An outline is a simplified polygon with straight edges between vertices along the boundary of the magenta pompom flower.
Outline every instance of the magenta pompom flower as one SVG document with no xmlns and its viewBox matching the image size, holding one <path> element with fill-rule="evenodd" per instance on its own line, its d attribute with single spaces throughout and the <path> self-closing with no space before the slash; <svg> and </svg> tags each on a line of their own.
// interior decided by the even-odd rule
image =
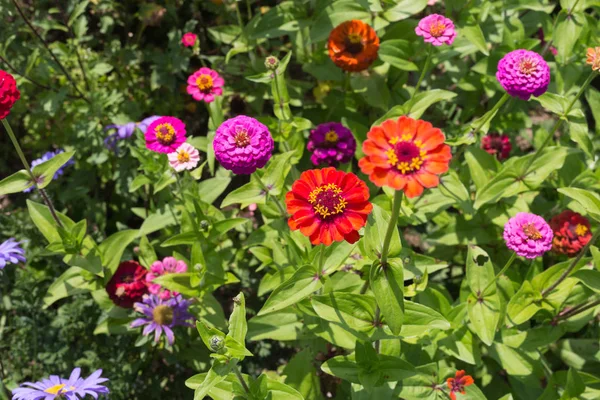
<svg viewBox="0 0 600 400">
<path fill-rule="evenodd" d="M 145 295 L 142 303 L 135 303 L 134 307 L 137 312 L 144 314 L 143 317 L 134 320 L 130 326 L 132 328 L 140 327 L 145 325 L 142 334 L 147 336 L 154 332 L 154 341 L 158 342 L 164 332 L 170 345 L 174 344 L 175 336 L 172 329 L 176 326 L 192 326 L 191 321 L 194 317 L 189 313 L 188 309 L 192 302 L 191 300 L 184 300 L 181 295 L 164 300 L 155 295 Z"/>
<path fill-rule="evenodd" d="M 186 47 L 193 47 L 196 42 L 197 38 L 197 35 L 193 33 L 189 32 L 186 32 L 182 37 L 182 41 L 181 39 L 182 44 Z"/>
<path fill-rule="evenodd" d="M 146 147 L 150 150 L 161 153 L 171 153 L 177 151 L 178 147 L 186 141 L 186 135 L 185 124 L 177 118 L 173 117 L 161 117 L 150 124 L 145 133 Z"/>
<path fill-rule="evenodd" d="M 247 116 L 240 115 L 230 119 L 221 124 L 216 131 L 213 144 L 216 158 L 226 169 L 230 170 L 236 174 L 252 174 L 256 169 L 264 167 L 270 158 L 274 147 L 274 141 L 267 127 L 255 119 Z"/>
<path fill-rule="evenodd" d="M 151 266 L 150 271 L 146 276 L 146 280 L 148 283 L 148 289 L 151 294 L 157 295 L 164 300 L 169 299 L 170 297 L 179 295 L 179 293 L 165 289 L 159 284 L 153 282 L 155 278 L 167 274 L 187 272 L 187 265 L 184 261 L 178 260 L 173 257 L 167 257 L 160 261 L 155 261 Z"/>
<path fill-rule="evenodd" d="M 198 164 L 200 158 L 198 150 L 188 143 L 184 143 L 178 147 L 176 151 L 168 154 L 168 158 L 170 166 L 178 172 L 185 170 L 191 170 L 195 168 Z"/>
<path fill-rule="evenodd" d="M 507 54 L 499 61 L 496 76 L 498 81 L 510 96 L 517 97 L 523 100 L 529 100 L 532 95 L 539 96 L 545 93 L 550 82 L 550 70 L 548 65 L 541 55 L 532 51 L 520 49 L 511 52 Z"/>
<path fill-rule="evenodd" d="M 519 212 L 505 224 L 503 236 L 508 248 L 516 252 L 517 255 L 531 259 L 541 256 L 552 248 L 553 231 L 543 218 L 537 215 L 529 213 Z"/>
<path fill-rule="evenodd" d="M 316 166 L 320 165 L 335 166 L 341 163 L 346 163 L 350 161 L 354 155 L 356 148 L 356 141 L 351 131 L 340 123 L 336 122 L 330 122 L 318 125 L 315 129 L 310 132 L 309 139 L 307 146 L 308 151 L 312 153 L 311 158 L 312 163 Z"/>
<path fill-rule="evenodd" d="M 423 37 L 425 42 L 430 43 L 435 46 L 440 46 L 444 44 L 450 45 L 455 41 L 456 33 L 453 21 L 439 14 L 432 14 L 420 20 L 417 27 L 414 29 L 416 34 Z"/>
<path fill-rule="evenodd" d="M 216 96 L 221 96 L 223 92 L 224 80 L 216 71 L 203 67 L 188 77 L 187 93 L 191 95 L 196 101 L 204 101 L 208 103 L 212 102 Z"/>
</svg>

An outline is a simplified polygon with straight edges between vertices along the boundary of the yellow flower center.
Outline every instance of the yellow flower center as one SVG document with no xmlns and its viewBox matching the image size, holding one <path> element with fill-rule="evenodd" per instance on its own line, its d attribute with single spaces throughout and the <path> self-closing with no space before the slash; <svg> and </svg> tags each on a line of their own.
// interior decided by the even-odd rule
<svg viewBox="0 0 600 400">
<path fill-rule="evenodd" d="M 174 127 L 169 123 L 159 124 L 155 129 L 156 138 L 159 143 L 163 145 L 169 145 L 173 143 L 176 137 L 175 132 L 176 134 Z"/>
<path fill-rule="evenodd" d="M 157 324 L 162 325 L 170 325 L 173 321 L 173 310 L 171 307 L 164 305 L 159 305 L 154 308 L 153 313 L 153 319 Z"/>
<path fill-rule="evenodd" d="M 234 140 L 236 147 L 240 148 L 248 146 L 251 143 L 250 138 L 246 129 L 242 127 L 238 126 L 237 125 L 235 132 Z"/>
<path fill-rule="evenodd" d="M 177 157 L 178 161 L 182 163 L 189 162 L 190 160 L 190 155 L 187 151 L 183 150 L 180 150 L 177 155 Z"/>
<path fill-rule="evenodd" d="M 446 29 L 446 25 L 442 22 L 440 21 L 436 21 L 430 25 L 430 32 L 431 36 L 436 37 L 436 38 L 442 36 Z"/>
<path fill-rule="evenodd" d="M 402 174 L 407 174 L 419 170 L 424 162 L 424 158 L 427 153 L 423 148 L 423 143 L 419 140 L 412 141 L 412 135 L 405 134 L 400 137 L 394 137 L 389 143 L 393 146 L 385 152 L 391 166 L 395 166 Z"/>
<path fill-rule="evenodd" d="M 524 225 L 523 224 L 522 229 L 525 235 L 530 239 L 534 240 L 538 240 L 542 238 L 542 236 L 538 229 L 537 229 L 533 223 L 528 223 Z"/>
<path fill-rule="evenodd" d="M 57 395 L 61 394 L 61 390 L 62 392 L 64 387 L 65 389 L 66 384 L 58 384 L 44 390 L 45 393 L 54 394 L 52 395 Z M 68 388 L 70 389 L 68 390 L 72 390 L 76 389 L 72 386 Z"/>
<path fill-rule="evenodd" d="M 354 55 L 355 55 L 359 53 L 363 50 L 363 40 L 362 36 L 358 33 L 349 33 L 346 38 L 346 50 L 350 53 Z"/>
<path fill-rule="evenodd" d="M 196 80 L 196 84 L 201 91 L 206 92 L 213 88 L 213 79 L 210 75 L 206 74 L 201 74 Z"/>
<path fill-rule="evenodd" d="M 314 211 L 323 219 L 339 214 L 343 212 L 348 203 L 341 195 L 342 191 L 343 190 L 331 182 L 330 184 L 320 186 L 314 189 L 309 195 L 308 200 L 313 206 Z"/>
<path fill-rule="evenodd" d="M 327 132 L 325 136 L 326 143 L 327 142 L 332 143 L 336 143 L 338 140 L 338 136 L 336 132 L 332 130 L 328 132 Z"/>
<path fill-rule="evenodd" d="M 584 225 L 580 224 L 576 224 L 578 225 L 575 228 L 575 233 L 579 236 L 583 236 L 588 232 L 588 228 Z"/>
<path fill-rule="evenodd" d="M 521 61 L 519 65 L 519 69 L 522 73 L 526 74 L 530 74 L 536 70 L 537 68 L 537 61 L 533 60 L 529 58 L 526 58 Z"/>
<path fill-rule="evenodd" d="M 358 33 L 351 33 L 349 34 L 348 35 L 348 40 L 350 43 L 357 44 L 362 42 L 362 38 L 360 34 Z"/>
</svg>

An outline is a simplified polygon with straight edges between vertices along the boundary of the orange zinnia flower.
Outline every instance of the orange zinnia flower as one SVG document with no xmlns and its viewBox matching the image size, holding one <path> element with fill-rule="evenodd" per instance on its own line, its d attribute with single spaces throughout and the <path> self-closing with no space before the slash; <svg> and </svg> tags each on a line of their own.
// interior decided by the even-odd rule
<svg viewBox="0 0 600 400">
<path fill-rule="evenodd" d="M 465 370 L 458 370 L 456 373 L 454 378 L 447 378 L 447 385 L 450 390 L 450 396 L 452 400 L 456 400 L 455 393 L 460 392 L 461 394 L 465 394 L 465 387 L 474 384 L 474 379 L 470 376 L 465 374 Z"/>
<path fill-rule="evenodd" d="M 329 35 L 328 44 L 329 58 L 339 67 L 346 71 L 356 72 L 361 71 L 366 69 L 375 61 L 379 47 L 379 40 L 373 28 L 367 24 L 359 20 L 351 20 L 343 23 L 334 28 Z"/>
<path fill-rule="evenodd" d="M 441 130 L 433 127 L 431 123 L 403 116 L 396 120 L 388 119 L 379 126 L 372 127 L 363 144 L 363 151 L 366 156 L 359 161 L 359 165 L 363 173 L 367 174 L 372 182 L 378 186 L 388 186 L 398 190 L 403 190 L 408 198 L 412 198 L 421 195 L 424 187 L 431 188 L 440 184 L 438 175 L 447 171 L 451 157 L 450 147 L 444 143 L 445 137 Z"/>
<path fill-rule="evenodd" d="M 288 212 L 291 216 L 288 221 L 291 230 L 298 230 L 310 239 L 312 244 L 317 245 L 322 243 L 327 246 L 333 242 L 346 240 L 350 243 L 354 243 L 359 240 L 358 230 L 365 225 L 368 215 L 372 209 L 372 205 L 369 201 L 369 191 L 365 183 L 352 173 L 346 173 L 329 166 L 329 168 L 308 170 L 302 173 L 299 179 L 295 181 L 290 192 L 286 196 L 286 203 Z"/>
<path fill-rule="evenodd" d="M 587 58 L 586 63 L 592 66 L 592 70 L 599 71 L 600 71 L 600 47 L 597 47 L 593 48 L 588 48 L 587 51 Z"/>
</svg>

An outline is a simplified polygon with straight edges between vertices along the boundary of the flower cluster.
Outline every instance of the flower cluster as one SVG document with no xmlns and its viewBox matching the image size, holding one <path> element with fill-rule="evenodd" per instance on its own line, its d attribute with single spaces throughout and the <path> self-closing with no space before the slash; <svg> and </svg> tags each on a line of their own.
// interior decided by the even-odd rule
<svg viewBox="0 0 600 400">
<path fill-rule="evenodd" d="M 21 243 L 16 241 L 14 238 L 10 238 L 1 244 L 0 245 L 0 270 L 4 268 L 9 264 L 16 264 L 20 262 L 26 262 L 25 253 L 24 249 L 21 247 Z"/>
<path fill-rule="evenodd" d="M 165 300 L 178 295 L 180 293 L 170 291 L 161 287 L 161 285 L 153 282 L 157 277 L 167 274 L 174 273 L 183 273 L 187 271 L 187 265 L 184 261 L 178 260 L 173 257 L 167 257 L 160 261 L 156 261 L 151 265 L 150 270 L 146 276 L 146 280 L 148 283 L 148 289 L 151 294 L 158 295 L 161 299 Z"/>
<path fill-rule="evenodd" d="M 130 327 L 134 328 L 144 326 L 143 335 L 146 336 L 154 332 L 154 341 L 158 342 L 164 332 L 170 346 L 174 343 L 175 337 L 172 329 L 176 326 L 192 326 L 191 321 L 195 318 L 189 313 L 188 309 L 192 302 L 191 300 L 184 300 L 180 295 L 166 299 L 163 299 L 155 295 L 145 295 L 142 302 L 137 302 L 134 306 L 135 310 L 144 316 L 133 321 Z"/>
<path fill-rule="evenodd" d="M 71 373 L 68 380 L 55 375 L 34 383 L 30 382 L 26 382 L 12 391 L 13 396 L 11 400 L 49 400 L 58 399 L 75 400 L 84 399 L 88 394 L 95 399 L 100 395 L 108 395 L 109 389 L 103 385 L 109 379 L 101 377 L 102 369 L 97 370 L 85 379 L 80 376 L 81 372 L 81 368 L 75 368 Z"/>
<path fill-rule="evenodd" d="M 32 168 L 45 162 L 55 157 L 55 156 L 64 152 L 64 150 L 60 149 L 59 150 L 46 152 L 40 158 L 36 159 L 31 162 L 31 166 Z M 54 174 L 52 179 L 55 180 L 64 174 L 65 169 L 75 163 L 73 159 L 69 159 L 66 163 L 61 166 Z M 30 192 L 35 188 L 32 186 L 22 191 L 26 193 Z"/>
<path fill-rule="evenodd" d="M 0 69 L 0 120 L 6 118 L 9 114 L 12 108 L 16 101 L 20 99 L 20 92 L 17 87 L 14 77 L 10 74 Z"/>
</svg>

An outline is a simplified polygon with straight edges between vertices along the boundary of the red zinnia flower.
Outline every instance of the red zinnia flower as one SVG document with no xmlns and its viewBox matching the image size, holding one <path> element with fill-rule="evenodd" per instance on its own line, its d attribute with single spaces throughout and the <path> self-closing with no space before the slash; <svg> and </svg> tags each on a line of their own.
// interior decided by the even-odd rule
<svg viewBox="0 0 600 400">
<path fill-rule="evenodd" d="M 0 69 L 0 120 L 6 118 L 9 114 L 14 104 L 20 97 L 20 93 L 17 88 L 15 79 L 12 75 Z"/>
<path fill-rule="evenodd" d="M 372 209 L 372 205 L 369 201 L 369 191 L 365 183 L 352 173 L 346 173 L 329 166 L 329 168 L 309 170 L 302 173 L 299 179 L 293 184 L 292 189 L 286 196 L 286 203 L 288 212 L 291 216 L 288 221 L 290 229 L 299 230 L 306 236 L 310 238 L 312 244 L 317 245 L 321 243 L 328 246 L 334 241 L 347 241 L 352 244 L 359 240 L 358 230 L 365 225 L 368 215 Z"/>
<path fill-rule="evenodd" d="M 465 394 L 465 387 L 474 384 L 474 379 L 470 376 L 465 374 L 465 370 L 458 370 L 456 373 L 454 378 L 447 378 L 447 385 L 450 390 L 450 396 L 452 400 L 456 400 L 456 393 L 459 392 L 462 394 Z"/>
<path fill-rule="evenodd" d="M 125 261 L 120 264 L 111 279 L 106 286 L 106 290 L 111 300 L 117 305 L 124 308 L 133 308 L 134 303 L 142 301 L 144 295 L 148 293 L 148 289 L 146 281 L 146 275 L 148 271 L 138 263 L 134 261 Z"/>
<path fill-rule="evenodd" d="M 490 133 L 482 138 L 481 147 L 488 153 L 496 156 L 498 160 L 502 160 L 507 159 L 510 155 L 511 150 L 512 146 L 510 142 L 510 138 L 504 134 L 501 135 L 497 133 Z"/>
<path fill-rule="evenodd" d="M 445 137 L 441 130 L 433 127 L 431 123 L 403 116 L 396 120 L 390 119 L 385 121 L 379 126 L 372 127 L 363 143 L 363 151 L 366 156 L 359 161 L 359 166 L 363 173 L 367 174 L 372 182 L 378 186 L 388 186 L 398 190 L 403 190 L 408 198 L 412 198 L 421 195 L 424 187 L 431 188 L 440 184 L 438 175 L 447 171 L 452 157 L 450 147 L 444 143 Z"/>
<path fill-rule="evenodd" d="M 581 215 L 570 210 L 566 210 L 552 218 L 549 224 L 554 233 L 552 248 L 555 252 L 572 257 L 579 253 L 584 246 L 588 243 L 592 236 L 590 225 L 589 221 Z"/>
</svg>

